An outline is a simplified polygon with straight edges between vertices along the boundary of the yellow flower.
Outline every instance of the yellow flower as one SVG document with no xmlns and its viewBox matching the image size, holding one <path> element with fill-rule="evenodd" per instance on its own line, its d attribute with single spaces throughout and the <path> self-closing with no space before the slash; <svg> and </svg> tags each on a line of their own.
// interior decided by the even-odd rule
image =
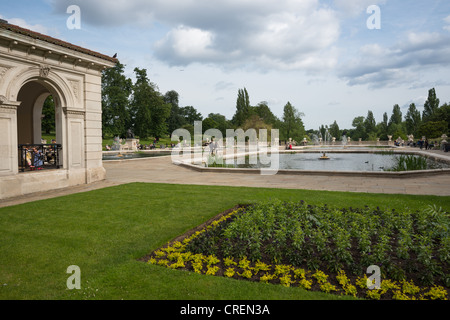
<svg viewBox="0 0 450 320">
<path fill-rule="evenodd" d="M 344 289 L 344 290 L 347 295 L 352 295 L 350 296 L 356 297 L 357 293 L 357 290 L 355 286 L 350 284 L 348 284 Z"/>
<path fill-rule="evenodd" d="M 409 296 L 403 293 L 399 290 L 395 290 L 393 295 L 393 299 L 396 300 L 410 300 Z"/>
<path fill-rule="evenodd" d="M 237 265 L 241 268 L 246 269 L 250 267 L 250 262 L 245 255 L 239 262 L 239 265 Z"/>
<path fill-rule="evenodd" d="M 290 265 L 276 265 L 275 268 L 275 274 L 278 275 L 289 273 L 292 268 Z"/>
<path fill-rule="evenodd" d="M 281 286 L 282 285 L 286 287 L 290 287 L 290 284 L 294 282 L 291 280 L 291 276 L 288 274 L 286 274 L 278 279 L 280 279 Z"/>
<path fill-rule="evenodd" d="M 272 280 L 276 278 L 276 276 L 272 274 L 267 273 L 265 274 L 264 275 L 260 277 L 260 281 L 263 282 L 267 283 Z"/>
<path fill-rule="evenodd" d="M 235 270 L 231 267 L 227 269 L 224 274 L 227 277 L 233 277 L 235 273 Z"/>
<path fill-rule="evenodd" d="M 218 272 L 219 268 L 218 266 L 207 266 L 207 269 L 206 274 L 209 275 L 214 275 Z"/>
<path fill-rule="evenodd" d="M 420 287 L 414 285 L 413 280 L 412 280 L 409 282 L 405 280 L 403 280 L 401 281 L 402 287 L 402 291 L 405 295 L 406 294 L 414 295 L 420 292 Z"/>
<path fill-rule="evenodd" d="M 225 258 L 224 261 L 224 265 L 226 266 L 237 265 L 237 263 L 231 258 Z"/>
<path fill-rule="evenodd" d="M 293 270 L 294 274 L 294 277 L 297 278 L 306 279 L 306 274 L 305 270 L 300 268 L 298 270 L 297 268 Z"/>
<path fill-rule="evenodd" d="M 302 279 L 299 281 L 299 285 L 303 288 L 307 290 L 311 289 L 312 283 L 312 281 L 304 279 Z"/>
<path fill-rule="evenodd" d="M 185 266 L 184 261 L 182 259 L 178 259 L 177 262 L 174 263 L 169 266 L 169 268 L 175 269 L 180 268 L 184 268 Z"/>
<path fill-rule="evenodd" d="M 245 270 L 241 273 L 239 273 L 237 274 L 245 278 L 250 279 L 252 277 L 252 273 L 251 270 L 247 269 Z"/>
<path fill-rule="evenodd" d="M 365 273 L 363 277 L 358 277 L 356 280 L 356 285 L 360 287 L 362 289 L 367 289 L 367 281 L 368 279 L 366 274 Z"/>
<path fill-rule="evenodd" d="M 162 260 L 158 260 L 157 264 L 163 266 L 167 266 L 169 263 L 169 261 L 165 259 L 160 259 Z"/>
<path fill-rule="evenodd" d="M 192 267 L 194 268 L 194 272 L 199 273 L 199 275 L 202 271 L 203 266 L 201 261 L 197 261 L 192 263 Z"/>
<path fill-rule="evenodd" d="M 375 300 L 380 300 L 381 296 L 381 294 L 380 290 L 376 289 L 370 290 L 371 289 L 367 290 L 366 294 L 368 298 Z"/>
<path fill-rule="evenodd" d="M 327 293 L 330 293 L 332 291 L 337 291 L 337 288 L 333 285 L 328 282 L 325 282 L 321 284 L 320 287 L 321 290 Z"/>
<path fill-rule="evenodd" d="M 446 289 L 441 286 L 434 286 L 428 291 L 430 292 L 425 293 L 424 296 L 428 296 L 433 300 L 447 300 L 447 295 L 448 293 Z"/>
<path fill-rule="evenodd" d="M 327 276 L 323 271 L 317 270 L 316 273 L 315 273 L 311 276 L 317 279 L 318 283 L 326 283 L 328 278 L 328 274 Z"/>
<path fill-rule="evenodd" d="M 165 256 L 165 253 L 163 251 L 159 250 L 155 252 L 155 254 L 157 258 L 161 258 Z"/>
<path fill-rule="evenodd" d="M 255 272 L 256 273 L 260 271 L 269 271 L 271 266 L 259 261 L 259 259 L 255 264 L 254 268 Z"/>
<path fill-rule="evenodd" d="M 207 263 L 207 267 L 208 266 L 219 263 L 220 261 L 217 257 L 213 255 L 210 255 L 205 258 L 205 262 Z"/>
<path fill-rule="evenodd" d="M 173 253 L 169 253 L 167 256 L 168 260 L 174 261 L 179 259 L 178 258 L 182 255 L 178 252 L 171 252 Z"/>
<path fill-rule="evenodd" d="M 336 278 L 337 279 L 339 284 L 344 288 L 350 283 L 350 282 L 345 273 L 343 270 L 340 270 L 337 275 Z"/>
</svg>

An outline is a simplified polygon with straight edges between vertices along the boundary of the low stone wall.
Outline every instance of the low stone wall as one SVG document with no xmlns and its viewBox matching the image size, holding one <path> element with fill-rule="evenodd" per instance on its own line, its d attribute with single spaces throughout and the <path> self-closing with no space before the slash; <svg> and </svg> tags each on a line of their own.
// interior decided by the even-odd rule
<svg viewBox="0 0 450 320">
<path fill-rule="evenodd" d="M 83 168 L 79 169 L 71 169 L 70 171 L 65 169 L 45 170 L 39 171 L 27 172 L 14 175 L 0 177 L 0 200 L 29 194 L 37 192 L 43 192 L 48 191 L 50 194 L 53 190 L 104 180 L 106 175 L 105 169 L 103 168 L 95 168 L 88 170 Z"/>
<path fill-rule="evenodd" d="M 450 175 L 450 169 L 421 170 L 397 172 L 383 171 L 313 171 L 286 169 L 279 169 L 276 174 L 283 175 L 295 175 L 335 176 L 357 177 L 384 178 L 406 178 L 422 176 L 439 175 Z M 196 171 L 201 172 L 231 173 L 261 174 L 261 169 L 231 168 L 209 167 L 203 167 L 183 162 L 177 163 L 177 165 Z"/>
<path fill-rule="evenodd" d="M 399 178 L 405 178 L 434 175 L 450 175 L 450 169 L 443 169 L 421 170 L 396 172 L 392 171 L 324 171 L 320 170 L 314 171 L 287 169 L 278 169 L 275 174 L 286 175 L 306 175 L 329 176 L 366 177 Z M 193 164 L 194 160 L 189 161 L 179 161 L 174 164 L 200 172 L 238 173 L 261 174 L 261 169 L 237 168 L 205 167 Z M 345 148 L 324 150 L 316 149 L 309 149 L 307 146 L 292 150 L 287 150 L 283 149 L 278 152 L 283 153 L 333 153 L 376 153 L 385 151 L 379 149 L 367 150 L 343 149 Z M 450 157 L 429 152 L 411 149 L 409 150 L 401 147 L 396 148 L 390 148 L 389 151 L 395 154 L 408 154 L 417 155 L 429 158 L 433 160 L 445 163 L 450 164 Z"/>
</svg>

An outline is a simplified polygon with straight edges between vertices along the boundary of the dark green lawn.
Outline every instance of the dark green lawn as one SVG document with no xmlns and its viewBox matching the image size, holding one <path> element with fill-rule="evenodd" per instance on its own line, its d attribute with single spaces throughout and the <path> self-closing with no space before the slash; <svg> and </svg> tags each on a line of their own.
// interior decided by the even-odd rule
<svg viewBox="0 0 450 320">
<path fill-rule="evenodd" d="M 4 208 L 0 208 L 0 299 L 215 299 L 334 299 L 340 297 L 279 286 L 201 275 L 146 264 L 137 260 L 179 235 L 227 209 L 239 204 L 274 198 L 289 200 L 304 200 L 311 204 L 325 204 L 341 207 L 360 207 L 367 205 L 373 207 L 422 209 L 432 203 L 450 210 L 450 197 L 391 195 L 382 195 L 259 188 L 201 186 L 134 183 L 125 185 Z M 78 265 L 81 270 L 81 290 L 68 290 L 66 286 L 67 275 L 66 270 L 69 265 Z"/>
</svg>

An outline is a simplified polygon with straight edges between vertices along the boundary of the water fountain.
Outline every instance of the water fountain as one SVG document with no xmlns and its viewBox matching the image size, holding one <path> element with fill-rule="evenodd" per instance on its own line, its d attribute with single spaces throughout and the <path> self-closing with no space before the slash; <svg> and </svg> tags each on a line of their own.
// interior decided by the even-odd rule
<svg viewBox="0 0 450 320">
<path fill-rule="evenodd" d="M 323 139 L 324 141 L 324 145 L 329 145 L 331 142 L 331 135 L 328 131 L 328 128 L 327 128 L 324 135 Z"/>
<path fill-rule="evenodd" d="M 343 135 L 341 139 L 341 143 L 344 149 L 348 148 L 347 147 L 348 142 L 349 142 L 346 136 L 347 135 Z"/>
<path fill-rule="evenodd" d="M 319 159 L 320 160 L 328 160 L 331 159 L 327 156 L 326 155 L 325 151 L 323 154 Z"/>
<path fill-rule="evenodd" d="M 119 136 L 115 136 L 114 139 L 113 143 L 111 147 L 111 151 L 118 151 L 117 157 L 123 157 L 123 155 L 121 153 L 122 149 L 121 140 Z"/>
<path fill-rule="evenodd" d="M 314 145 L 317 145 L 315 146 L 319 145 L 319 137 L 315 134 L 311 134 L 311 139 Z"/>
<path fill-rule="evenodd" d="M 114 137 L 114 140 L 112 145 L 111 148 L 112 151 L 121 151 L 121 147 L 120 138 L 121 137 L 118 136 Z"/>
</svg>

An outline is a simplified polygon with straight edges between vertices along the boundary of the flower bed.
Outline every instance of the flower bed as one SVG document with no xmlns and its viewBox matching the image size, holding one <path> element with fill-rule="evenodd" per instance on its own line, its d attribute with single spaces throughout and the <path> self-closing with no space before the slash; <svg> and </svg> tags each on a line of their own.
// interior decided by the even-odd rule
<svg viewBox="0 0 450 320">
<path fill-rule="evenodd" d="M 248 206 L 243 206 L 224 215 L 195 232 L 153 252 L 147 262 L 175 269 L 185 269 L 199 273 L 290 286 L 298 286 L 308 290 L 319 290 L 324 292 L 373 299 L 448 299 L 450 247 L 450 217 L 448 213 L 434 207 L 415 212 L 361 208 L 331 208 L 326 205 L 320 207 L 308 205 L 303 200 L 297 203 L 291 202 L 272 201 Z M 369 289 L 367 269 L 372 264 L 381 268 L 381 289 Z"/>
</svg>

